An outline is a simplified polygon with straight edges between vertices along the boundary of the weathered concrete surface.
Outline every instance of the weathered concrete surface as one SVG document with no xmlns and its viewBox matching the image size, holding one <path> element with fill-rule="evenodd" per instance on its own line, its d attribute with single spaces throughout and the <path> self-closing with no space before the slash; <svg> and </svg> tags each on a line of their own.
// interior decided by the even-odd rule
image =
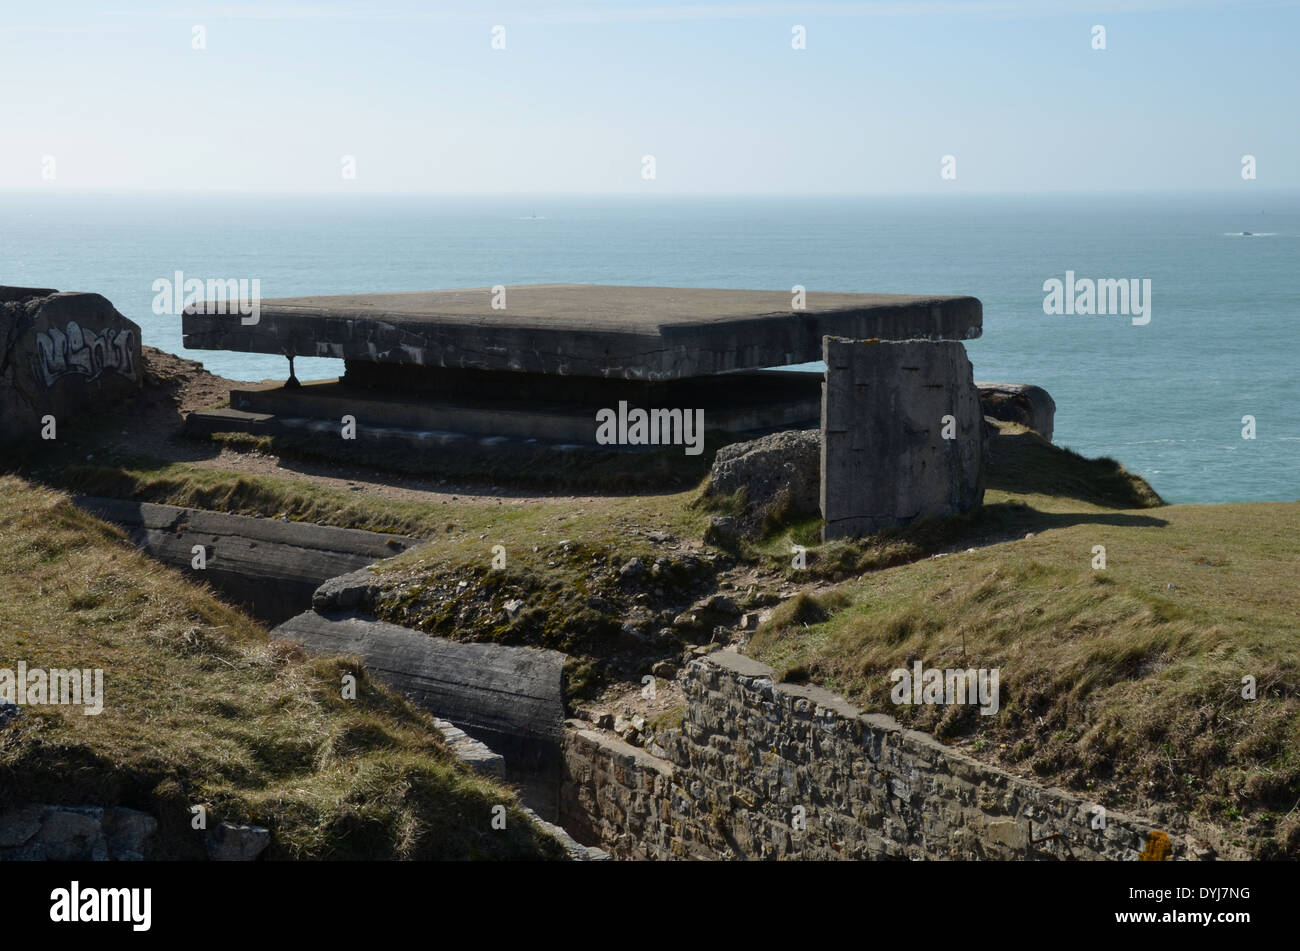
<svg viewBox="0 0 1300 951">
<path fill-rule="evenodd" d="M 543 819 L 532 809 L 522 805 L 522 810 L 541 830 L 554 839 L 564 848 L 570 861 L 609 861 L 611 857 L 609 853 L 598 847 L 584 845 L 571 836 L 564 828 Z"/>
<path fill-rule="evenodd" d="M 1054 426 L 1055 402 L 1046 390 L 1035 385 L 976 381 L 979 391 L 984 414 L 996 419 L 1018 423 L 1036 431 L 1046 439 L 1051 442 Z"/>
<path fill-rule="evenodd" d="M 494 779 L 504 781 L 506 776 L 506 766 L 504 757 L 492 750 L 484 743 L 471 737 L 448 720 L 435 717 L 434 722 L 436 728 L 451 751 L 458 759 L 477 772 Z"/>
<path fill-rule="evenodd" d="M 499 781 L 506 781 L 506 766 L 504 758 L 480 741 L 473 738 L 447 720 L 435 718 L 435 727 L 456 757 L 475 771 Z M 522 805 L 522 810 L 537 826 L 563 846 L 569 858 L 575 861 L 606 861 L 610 859 L 609 853 L 597 847 L 582 845 L 563 828 L 543 819 L 531 808 Z"/>
<path fill-rule="evenodd" d="M 325 580 L 313 593 L 310 606 L 317 612 L 348 611 L 374 614 L 374 602 L 382 587 L 381 579 L 376 575 L 371 566 L 368 565 L 355 571 Z"/>
<path fill-rule="evenodd" d="M 789 290 L 769 291 L 546 284 L 507 286 L 504 309 L 494 309 L 492 288 L 274 299 L 260 302 L 260 323 L 244 327 L 240 315 L 185 314 L 182 321 L 185 347 L 326 357 L 436 367 L 638 379 L 669 379 L 816 361 L 824 335 L 897 339 L 967 339 L 980 336 L 983 306 L 974 297 L 827 293 L 810 292 L 804 310 L 794 311 Z"/>
<path fill-rule="evenodd" d="M 755 440 L 723 446 L 715 455 L 707 491 L 710 496 L 726 496 L 744 490 L 746 503 L 738 516 L 737 530 L 750 535 L 762 528 L 765 517 L 781 515 L 788 518 L 817 515 L 819 511 L 821 434 L 816 430 L 798 430 L 774 433 Z"/>
<path fill-rule="evenodd" d="M 75 500 L 79 506 L 97 517 L 125 528 L 132 542 L 154 557 L 206 582 L 269 624 L 281 622 L 309 608 L 316 588 L 328 580 L 405 551 L 419 542 L 409 537 L 213 512 L 149 503 L 81 496 Z M 194 570 L 195 545 L 204 547 L 205 569 Z"/>
<path fill-rule="evenodd" d="M 825 342 L 826 378 L 824 386 L 821 465 L 821 504 L 824 538 L 859 537 L 917 520 L 967 512 L 983 502 L 984 421 L 970 363 L 962 343 L 943 341 L 855 341 L 828 337 Z"/>
<path fill-rule="evenodd" d="M 313 381 L 291 389 L 271 382 L 232 389 L 229 404 L 234 411 L 259 414 L 255 423 L 270 431 L 281 421 L 311 419 L 326 422 L 328 432 L 337 438 L 341 416 L 353 415 L 360 430 L 399 428 L 416 432 L 452 432 L 475 436 L 507 437 L 596 446 L 596 411 L 626 401 L 632 408 L 703 408 L 706 431 L 711 434 L 769 430 L 815 422 L 820 409 L 820 384 L 802 381 L 800 373 L 752 371 L 727 375 L 725 383 L 713 377 L 655 383 L 519 373 L 506 376 L 496 372 L 428 370 L 385 364 L 370 364 L 387 385 L 358 384 L 351 370 L 344 380 Z M 217 420 L 222 410 L 190 415 L 189 429 Z M 227 422 L 236 421 L 228 409 Z"/>
<path fill-rule="evenodd" d="M 205 845 L 210 861 L 254 861 L 271 843 L 271 831 L 265 827 L 244 825 L 227 822 L 222 822 L 207 831 L 205 838 Z"/>
<path fill-rule="evenodd" d="M 565 778 L 561 794 L 561 823 L 584 842 L 601 845 L 619 859 L 972 860 L 1133 860 L 1155 831 L 1169 835 L 1172 860 L 1241 859 L 1249 856 L 1194 819 L 1165 808 L 1160 820 L 1107 807 L 1105 828 L 1094 828 L 1095 806 L 1085 795 L 1043 785 L 984 762 L 897 722 L 887 714 L 861 712 L 843 699 L 813 685 L 777 683 L 774 669 L 725 649 L 689 663 L 682 681 L 686 702 L 683 729 L 664 738 L 662 759 L 574 722 L 565 735 Z"/>
<path fill-rule="evenodd" d="M 444 430 L 429 430 L 383 425 L 371 425 L 358 419 L 355 433 L 357 442 L 370 451 L 473 453 L 482 452 L 498 456 L 510 453 L 533 454 L 543 444 L 539 439 L 496 435 L 469 434 Z M 185 433 L 192 435 L 208 435 L 216 433 L 243 433 L 272 436 L 282 435 L 302 440 L 319 440 L 321 445 L 340 438 L 340 420 L 308 417 L 284 417 L 223 408 L 189 413 L 185 421 Z M 570 443 L 545 443 L 556 449 L 583 448 Z"/>
<path fill-rule="evenodd" d="M 359 656 L 372 678 L 390 686 L 436 716 L 444 718 L 505 757 L 508 780 L 525 785 L 529 804 L 554 819 L 559 776 L 559 747 L 564 717 L 563 686 L 564 653 L 543 649 L 452 641 L 355 614 L 305 612 L 274 628 L 271 636 L 296 642 L 313 654 Z"/>
<path fill-rule="evenodd" d="M 54 416 L 57 430 L 105 408 L 137 391 L 142 385 L 140 327 L 120 314 L 108 300 L 98 294 L 0 286 L 0 445 L 22 441 L 41 441 L 43 416 Z"/>
</svg>

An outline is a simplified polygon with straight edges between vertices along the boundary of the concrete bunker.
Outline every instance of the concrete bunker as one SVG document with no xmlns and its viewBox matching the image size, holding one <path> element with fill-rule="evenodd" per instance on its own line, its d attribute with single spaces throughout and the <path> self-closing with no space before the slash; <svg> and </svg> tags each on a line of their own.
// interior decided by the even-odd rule
<svg viewBox="0 0 1300 951">
<path fill-rule="evenodd" d="M 346 370 L 340 379 L 314 383 L 237 388 L 227 409 L 191 414 L 186 425 L 192 432 L 337 433 L 343 414 L 355 417 L 358 438 L 414 448 L 468 447 L 485 440 L 499 450 L 514 442 L 597 448 L 597 412 L 620 408 L 702 410 L 706 433 L 725 437 L 816 425 L 821 411 L 820 374 L 787 373 L 774 368 L 821 360 L 823 336 L 894 339 L 966 340 L 982 333 L 982 306 L 976 298 L 960 296 L 809 293 L 797 308 L 797 295 L 782 291 L 548 284 L 403 293 L 291 298 L 261 301 L 259 322 L 246 326 L 239 315 L 187 314 L 183 317 L 184 344 L 188 348 L 343 358 Z"/>
</svg>

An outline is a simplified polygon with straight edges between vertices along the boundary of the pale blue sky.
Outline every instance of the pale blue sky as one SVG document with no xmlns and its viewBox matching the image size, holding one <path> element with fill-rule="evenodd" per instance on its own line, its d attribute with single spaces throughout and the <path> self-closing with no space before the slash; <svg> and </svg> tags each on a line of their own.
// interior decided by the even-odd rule
<svg viewBox="0 0 1300 951">
<path fill-rule="evenodd" d="M 479 193 L 885 193 L 1300 188 L 1300 12 L 1294 2 L 1227 3 L 1138 0 L 1134 2 L 748 3 L 589 2 L 302 4 L 178 4 L 138 1 L 17 3 L 7 0 L 0 24 L 0 188 Z M 1240 171 L 1243 154 L 1256 156 L 1259 179 L 1243 183 Z M 941 156 L 956 156 L 957 181 L 940 179 Z M 1107 50 L 1092 50 L 1092 25 L 1106 27 Z M 795 23 L 807 30 L 807 49 L 790 48 Z M 491 29 L 505 25 L 506 50 L 491 49 Z M 344 154 L 356 158 L 355 181 L 339 174 Z M 656 180 L 643 180 L 641 158 L 655 156 Z M 192 49 L 192 26 L 206 29 L 206 50 Z M 43 157 L 54 157 L 55 179 L 42 180 Z"/>
</svg>

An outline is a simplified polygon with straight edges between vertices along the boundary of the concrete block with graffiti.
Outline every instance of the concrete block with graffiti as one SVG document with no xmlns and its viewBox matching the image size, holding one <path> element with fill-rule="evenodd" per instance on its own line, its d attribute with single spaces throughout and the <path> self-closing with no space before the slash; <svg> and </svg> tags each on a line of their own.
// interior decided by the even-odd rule
<svg viewBox="0 0 1300 951">
<path fill-rule="evenodd" d="M 34 441 L 66 427 L 74 426 L 90 413 L 109 408 L 141 387 L 143 372 L 139 326 L 119 313 L 107 299 L 94 293 L 60 292 L 50 289 L 0 286 L 0 444 Z"/>
</svg>

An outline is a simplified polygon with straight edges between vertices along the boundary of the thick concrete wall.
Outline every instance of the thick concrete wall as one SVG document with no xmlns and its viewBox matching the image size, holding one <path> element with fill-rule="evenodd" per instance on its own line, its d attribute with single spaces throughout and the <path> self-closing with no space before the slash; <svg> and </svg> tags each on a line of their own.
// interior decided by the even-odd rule
<svg viewBox="0 0 1300 951">
<path fill-rule="evenodd" d="M 1107 810 L 1105 829 L 1094 829 L 1094 803 L 1066 791 L 1046 787 L 977 760 L 881 714 L 866 714 L 816 686 L 773 683 L 774 670 L 738 653 L 721 651 L 690 663 L 683 678 L 687 705 L 683 730 L 659 738 L 667 758 L 657 759 L 604 734 L 571 726 L 565 734 L 565 781 L 561 791 L 561 824 L 579 838 L 607 849 L 615 858 L 866 859 L 1031 859 L 1132 860 L 1149 844 L 1168 836 L 1170 859 L 1213 858 L 1187 833 L 1187 820 L 1175 816 L 1176 830 L 1115 810 Z M 1222 858 L 1241 858 L 1245 855 L 1221 845 Z"/>
<path fill-rule="evenodd" d="M 42 440 L 43 417 L 53 415 L 57 432 L 109 407 L 138 390 L 142 384 L 140 327 L 115 310 L 110 302 L 98 294 L 0 286 L 0 444 Z"/>
<path fill-rule="evenodd" d="M 359 656 L 370 675 L 398 691 L 435 716 L 446 719 L 505 758 L 506 779 L 524 786 L 527 802 L 547 818 L 554 818 L 560 774 L 560 744 L 564 717 L 563 684 L 564 654 L 552 650 L 452 641 L 352 613 L 334 612 L 324 614 L 307 611 L 274 628 L 271 636 L 295 641 L 314 654 Z"/>
<path fill-rule="evenodd" d="M 960 514 L 978 506 L 983 498 L 984 425 L 979 394 L 963 344 L 953 341 L 911 341 L 849 340 L 827 337 L 824 342 L 826 369 L 822 414 L 821 499 L 825 538 L 860 537 L 916 520 Z"/>
<path fill-rule="evenodd" d="M 153 557 L 209 584 L 269 624 L 281 622 L 311 607 L 313 592 L 325 581 L 398 554 L 419 543 L 413 538 L 303 523 L 264 519 L 150 503 L 82 496 L 75 500 L 79 506 L 97 517 L 123 527 L 135 544 Z M 192 568 L 196 544 L 205 548 L 206 569 Z"/>
</svg>

